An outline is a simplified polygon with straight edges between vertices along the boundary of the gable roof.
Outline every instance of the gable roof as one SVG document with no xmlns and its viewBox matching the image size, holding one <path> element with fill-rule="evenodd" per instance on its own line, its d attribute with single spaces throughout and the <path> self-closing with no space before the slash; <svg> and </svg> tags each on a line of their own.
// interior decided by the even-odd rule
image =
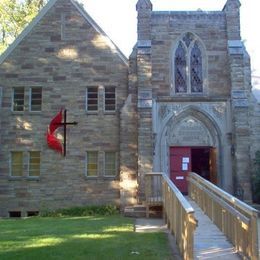
<svg viewBox="0 0 260 260">
<path fill-rule="evenodd" d="M 31 31 L 41 20 L 48 12 L 54 5 L 58 0 L 49 0 L 48 2 L 42 9 L 37 16 L 33 19 L 10 45 L 4 52 L 0 57 L 0 64 L 2 64 L 5 60 L 19 44 Z M 105 37 L 108 41 L 109 45 L 126 65 L 128 65 L 128 60 L 126 57 L 116 45 L 99 26 L 90 16 L 78 2 L 74 0 L 69 0 L 75 7 L 86 21 L 91 24 L 92 27 L 99 33 Z"/>
</svg>

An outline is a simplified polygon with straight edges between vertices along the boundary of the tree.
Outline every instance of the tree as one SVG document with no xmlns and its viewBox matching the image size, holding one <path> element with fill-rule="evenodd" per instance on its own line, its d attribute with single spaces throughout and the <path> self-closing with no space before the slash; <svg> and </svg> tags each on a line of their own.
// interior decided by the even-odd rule
<svg viewBox="0 0 260 260">
<path fill-rule="evenodd" d="M 4 51 L 21 32 L 25 27 L 38 13 L 42 7 L 46 4 L 47 0 L 1 0 L 0 3 L 0 55 Z"/>
</svg>

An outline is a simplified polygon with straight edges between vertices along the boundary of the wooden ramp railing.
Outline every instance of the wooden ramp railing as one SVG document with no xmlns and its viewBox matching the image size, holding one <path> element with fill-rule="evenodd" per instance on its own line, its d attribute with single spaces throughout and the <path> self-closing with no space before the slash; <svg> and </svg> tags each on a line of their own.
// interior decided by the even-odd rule
<svg viewBox="0 0 260 260">
<path fill-rule="evenodd" d="M 146 186 L 145 190 L 146 194 L 146 205 L 158 205 L 160 202 L 163 206 L 164 212 L 164 216 L 169 229 L 175 237 L 178 246 L 183 259 L 194 259 L 193 256 L 194 232 L 196 228 L 197 222 L 194 216 L 194 211 L 189 203 L 177 188 L 172 182 L 166 174 L 162 173 L 149 173 L 151 174 L 146 174 L 145 179 Z"/>
<path fill-rule="evenodd" d="M 159 206 L 163 206 L 162 195 L 162 173 L 159 173 L 153 172 L 151 173 L 147 173 L 145 176 L 145 194 L 146 200 L 145 204 L 146 208 L 146 217 L 149 218 L 149 214 L 151 206 L 152 207 Z"/>
<path fill-rule="evenodd" d="M 227 237 L 235 247 L 237 251 L 250 259 L 255 260 L 259 259 L 258 252 L 257 215 L 257 211 L 253 208 L 227 193 L 205 179 L 194 173 L 190 173 L 188 178 L 189 186 L 189 195 L 200 207 L 204 212 L 218 227 Z"/>
</svg>

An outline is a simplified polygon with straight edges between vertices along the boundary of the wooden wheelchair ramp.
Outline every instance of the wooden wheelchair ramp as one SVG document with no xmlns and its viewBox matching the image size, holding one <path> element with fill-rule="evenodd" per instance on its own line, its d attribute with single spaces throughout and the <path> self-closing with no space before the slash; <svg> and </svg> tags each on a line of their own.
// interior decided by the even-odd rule
<svg viewBox="0 0 260 260">
<path fill-rule="evenodd" d="M 188 181 L 189 189 L 189 197 L 184 197 L 183 195 L 165 173 L 148 173 L 146 176 L 145 188 L 146 198 L 146 216 L 149 217 L 149 209 L 153 206 L 162 205 L 164 218 L 169 230 L 174 236 L 181 255 L 184 260 L 201 259 L 244 259 L 259 260 L 257 224 L 258 211 L 241 201 L 194 173 L 189 173 Z"/>
<path fill-rule="evenodd" d="M 193 248 L 194 259 L 215 259 L 232 260 L 241 259 L 237 253 L 235 247 L 228 241 L 226 237 L 218 228 L 203 212 L 195 202 L 190 199 L 191 198 L 186 197 L 189 202 L 195 211 L 195 217 L 198 221 L 198 225 L 194 233 L 194 250 Z"/>
</svg>

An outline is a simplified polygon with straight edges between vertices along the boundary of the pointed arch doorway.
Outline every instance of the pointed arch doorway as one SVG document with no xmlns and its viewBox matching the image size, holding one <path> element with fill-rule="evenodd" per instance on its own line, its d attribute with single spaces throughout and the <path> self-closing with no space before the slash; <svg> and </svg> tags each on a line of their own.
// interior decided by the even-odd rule
<svg viewBox="0 0 260 260">
<path fill-rule="evenodd" d="M 222 137 L 220 129 L 212 117 L 205 111 L 193 106 L 187 106 L 178 113 L 169 114 L 159 134 L 160 142 L 159 140 L 154 160 L 159 159 L 156 165 L 160 165 L 160 171 L 166 172 L 174 183 L 183 193 L 187 193 L 187 178 L 188 172 L 192 171 L 197 173 L 204 178 L 217 185 L 222 187 L 223 177 L 223 160 L 221 155 L 223 154 L 221 142 Z M 157 151 L 160 157 L 156 157 Z"/>
</svg>

